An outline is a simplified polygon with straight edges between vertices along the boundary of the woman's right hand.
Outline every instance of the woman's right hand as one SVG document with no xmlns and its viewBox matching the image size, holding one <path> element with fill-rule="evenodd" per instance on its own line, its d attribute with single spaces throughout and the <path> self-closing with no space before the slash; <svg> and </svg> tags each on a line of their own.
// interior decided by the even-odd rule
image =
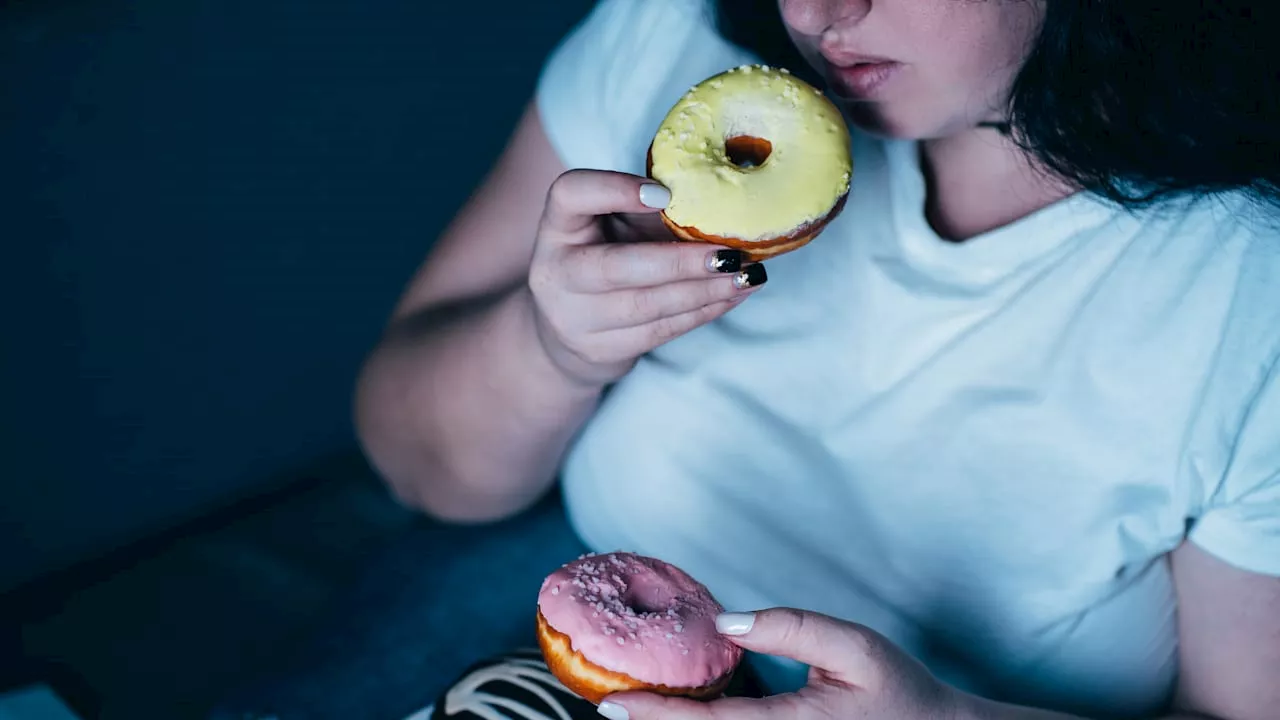
<svg viewBox="0 0 1280 720">
<path fill-rule="evenodd" d="M 550 188 L 535 241 L 528 283 L 534 306 L 538 336 L 549 358 L 570 380 L 592 386 L 604 386 L 624 376 L 641 355 L 726 313 L 767 280 L 760 264 L 746 265 L 742 252 L 705 243 L 675 241 L 655 215 L 669 201 L 669 191 L 647 179 L 623 173 L 573 169 L 559 176 Z M 606 237 L 606 223 L 617 229 L 616 237 Z"/>
</svg>

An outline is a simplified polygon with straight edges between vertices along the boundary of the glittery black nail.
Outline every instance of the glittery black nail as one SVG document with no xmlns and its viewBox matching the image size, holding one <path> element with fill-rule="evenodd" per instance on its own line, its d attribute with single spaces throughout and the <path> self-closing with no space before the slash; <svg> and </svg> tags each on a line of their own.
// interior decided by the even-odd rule
<svg viewBox="0 0 1280 720">
<path fill-rule="evenodd" d="M 758 286 L 764 284 L 767 280 L 767 274 L 762 264 L 757 263 L 748 266 L 736 275 L 734 279 L 734 284 L 740 289 L 744 289 Z"/>
<path fill-rule="evenodd" d="M 732 273 L 737 272 L 741 269 L 743 262 L 743 254 L 740 250 L 724 249 L 713 253 L 708 257 L 707 266 L 710 271 L 720 273 Z"/>
</svg>

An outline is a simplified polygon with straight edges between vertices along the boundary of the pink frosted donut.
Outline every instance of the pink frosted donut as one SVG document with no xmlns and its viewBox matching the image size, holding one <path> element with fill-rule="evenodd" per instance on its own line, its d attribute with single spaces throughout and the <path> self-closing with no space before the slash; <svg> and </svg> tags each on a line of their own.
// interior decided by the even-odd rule
<svg viewBox="0 0 1280 720">
<path fill-rule="evenodd" d="M 562 566 L 544 580 L 538 598 L 538 640 L 550 670 L 570 689 L 597 705 L 607 695 L 623 691 L 639 690 L 699 698 L 715 697 L 723 692 L 744 654 L 741 648 L 722 637 L 715 629 L 714 618 L 724 610 L 706 588 L 678 568 L 659 560 L 630 553 L 618 552 L 605 555 L 588 554 Z"/>
</svg>

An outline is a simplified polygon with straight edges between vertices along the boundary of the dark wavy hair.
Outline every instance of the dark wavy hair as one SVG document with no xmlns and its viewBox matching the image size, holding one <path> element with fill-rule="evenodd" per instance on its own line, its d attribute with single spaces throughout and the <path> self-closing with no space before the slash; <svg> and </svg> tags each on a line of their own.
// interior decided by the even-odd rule
<svg viewBox="0 0 1280 720">
<path fill-rule="evenodd" d="M 1280 0 L 1047 0 L 1043 26 L 1011 89 L 1007 132 L 1048 170 L 1073 185 L 1131 208 L 1143 207 L 1171 197 L 1241 191 L 1273 205 L 1280 205 L 1280 16 Z M 810 80 L 817 81 L 787 35 L 775 0 L 718 0 L 716 21 L 726 39 L 758 55 L 766 63 L 787 67 Z"/>
</svg>

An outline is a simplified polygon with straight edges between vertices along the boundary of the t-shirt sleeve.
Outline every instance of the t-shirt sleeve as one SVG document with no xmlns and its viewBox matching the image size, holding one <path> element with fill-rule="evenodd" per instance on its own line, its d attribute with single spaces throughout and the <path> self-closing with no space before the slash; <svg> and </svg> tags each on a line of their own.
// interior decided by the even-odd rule
<svg viewBox="0 0 1280 720">
<path fill-rule="evenodd" d="M 1239 568 L 1261 574 L 1280 576 L 1280 363 L 1274 363 L 1248 410 L 1225 473 L 1190 532 L 1190 539 L 1206 551 Z"/>
<path fill-rule="evenodd" d="M 565 166 L 642 173 L 648 140 L 667 110 L 689 86 L 712 74 L 745 61 L 745 54 L 725 41 L 716 33 L 709 4 L 703 0 L 599 0 L 591 12 L 559 43 L 542 68 L 535 97 L 544 130 Z"/>
</svg>

